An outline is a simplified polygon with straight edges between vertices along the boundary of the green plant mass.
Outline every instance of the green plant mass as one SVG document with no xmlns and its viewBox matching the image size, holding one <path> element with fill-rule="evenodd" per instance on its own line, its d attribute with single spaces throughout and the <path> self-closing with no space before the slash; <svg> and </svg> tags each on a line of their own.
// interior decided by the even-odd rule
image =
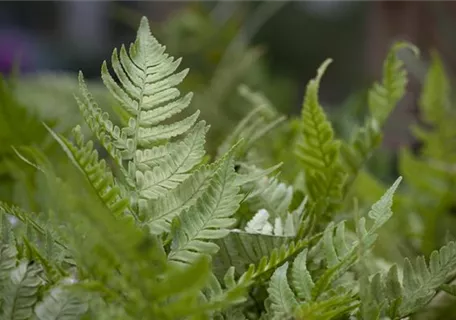
<svg viewBox="0 0 456 320">
<path fill-rule="evenodd" d="M 300 320 L 451 319 L 451 295 L 455 295 L 456 251 L 453 214 L 455 182 L 454 112 L 451 108 L 450 84 L 438 55 L 434 54 L 426 79 L 420 105 L 425 125 L 415 125 L 413 131 L 423 144 L 418 155 L 404 148 L 399 155 L 400 174 L 387 186 L 369 168 L 369 162 L 381 146 L 383 125 L 407 91 L 408 75 L 403 62 L 397 55 L 400 50 L 412 50 L 418 57 L 418 50 L 408 42 L 393 45 L 384 62 L 382 78 L 367 93 L 365 118 L 348 139 L 338 136 L 335 127 L 319 100 L 319 88 L 332 59 L 324 61 L 306 87 L 300 116 L 289 119 L 276 110 L 265 94 L 239 83 L 239 97 L 250 110 L 234 129 L 223 133 L 216 152 L 205 152 L 210 127 L 192 101 L 193 94 L 178 88 L 191 70 L 180 68 L 181 58 L 174 58 L 152 34 L 147 19 L 142 18 L 134 43 L 113 50 L 111 59 L 101 65 L 101 84 L 86 81 L 82 71 L 77 78 L 79 90 L 74 94 L 80 117 L 68 122 L 63 112 L 53 120 L 31 111 L 26 92 L 40 93 L 29 84 L 3 77 L 0 89 L 0 138 L 1 199 L 0 206 L 0 320 L 145 319 L 169 320 L 186 319 L 296 319 Z M 449 227 L 446 234 L 441 233 L 444 223 Z M 54 90 L 64 91 L 61 83 Z"/>
</svg>

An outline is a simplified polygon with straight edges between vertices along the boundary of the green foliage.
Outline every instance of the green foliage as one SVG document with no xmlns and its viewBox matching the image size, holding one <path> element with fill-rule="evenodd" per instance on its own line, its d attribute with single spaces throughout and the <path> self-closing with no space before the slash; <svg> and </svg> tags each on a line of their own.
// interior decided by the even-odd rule
<svg viewBox="0 0 456 320">
<path fill-rule="evenodd" d="M 400 43 L 393 46 L 384 63 L 383 77 L 368 93 L 369 116 L 350 142 L 338 137 L 319 99 L 320 82 L 331 59 L 324 62 L 307 86 L 300 117 L 286 121 L 263 94 L 243 85 L 237 86 L 240 94 L 253 108 L 217 147 L 218 155 L 213 160 L 205 154 L 209 128 L 204 120 L 199 120 L 200 110 L 190 110 L 193 92 L 182 94 L 180 84 L 187 77 L 188 69 L 178 70 L 182 61 L 171 56 L 151 33 L 147 19 L 142 18 L 134 43 L 114 50 L 109 64 L 105 61 L 101 68 L 101 77 L 110 97 L 102 102 L 115 100 L 111 110 L 101 105 L 80 71 L 78 80 L 79 92 L 75 102 L 91 134 L 86 134 L 80 124 L 75 124 L 70 139 L 66 131 L 32 118 L 30 128 L 41 132 L 35 136 L 25 130 L 26 138 L 3 153 L 21 163 L 25 177 L 39 184 L 39 206 L 34 210 L 5 196 L 0 206 L 1 238 L 0 265 L 1 319 L 217 319 L 401 319 L 415 316 L 443 292 L 454 293 L 456 251 L 454 242 L 448 242 L 438 250 L 431 245 L 429 262 L 421 254 L 416 258 L 402 257 L 404 268 L 391 261 L 383 262 L 376 248 L 398 218 L 407 226 L 416 220 L 410 218 L 438 210 L 444 213 L 451 203 L 453 176 L 448 171 L 453 147 L 442 139 L 453 136 L 447 121 L 449 85 L 440 62 L 435 57 L 427 79 L 421 103 L 425 122 L 434 126 L 433 131 L 415 130 L 425 146 L 418 157 L 405 150 L 401 155 L 403 175 L 388 188 L 371 177 L 364 167 L 382 141 L 381 128 L 406 91 L 407 73 L 397 54 L 399 49 L 412 46 Z M 27 118 L 8 87 L 2 87 L 2 97 L 18 114 L 5 122 L 11 127 Z M 60 156 L 54 156 L 40 142 L 52 138 L 53 146 L 59 146 Z M 413 215 L 392 216 L 395 209 L 413 208 Z M 207 97 L 222 97 L 221 91 L 213 90 Z M 436 217 L 427 217 L 430 227 L 435 227 Z M 276 151 L 286 145 L 289 152 Z"/>
</svg>

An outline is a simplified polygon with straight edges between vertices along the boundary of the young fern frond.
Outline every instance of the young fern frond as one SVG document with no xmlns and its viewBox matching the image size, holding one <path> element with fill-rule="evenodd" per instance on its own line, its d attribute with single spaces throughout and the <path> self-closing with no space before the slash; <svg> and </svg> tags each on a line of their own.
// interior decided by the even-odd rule
<svg viewBox="0 0 456 320">
<path fill-rule="evenodd" d="M 308 83 L 302 110 L 301 141 L 298 143 L 296 152 L 304 167 L 306 174 L 306 185 L 310 200 L 318 204 L 318 209 L 321 215 L 326 215 L 335 209 L 342 199 L 342 188 L 346 175 L 339 162 L 339 155 L 340 141 L 335 139 L 333 129 L 318 99 L 319 87 L 321 79 L 326 69 L 332 60 L 328 59 L 318 69 L 317 76 Z"/>
<path fill-rule="evenodd" d="M 419 103 L 420 118 L 424 125 L 414 124 L 411 129 L 414 135 L 422 144 L 420 150 L 420 154 L 444 166 L 453 163 L 456 158 L 456 149 L 453 142 L 456 136 L 456 130 L 453 124 L 456 114 L 452 108 L 450 97 L 450 87 L 451 83 L 444 69 L 443 63 L 438 54 L 434 52 L 432 56 L 432 61 L 426 76 L 422 94 Z"/>
<path fill-rule="evenodd" d="M 349 179 L 347 182 L 347 188 L 349 187 L 367 161 L 371 156 L 374 150 L 380 146 L 383 136 L 382 129 L 388 117 L 401 99 L 403 98 L 407 84 L 407 73 L 402 62 L 398 57 L 398 51 L 404 48 L 408 48 L 418 55 L 418 49 L 409 43 L 399 42 L 392 46 L 383 65 L 383 77 L 380 83 L 376 82 L 368 93 L 368 102 L 370 113 L 362 127 L 355 131 L 351 141 L 342 143 L 341 148 L 341 158 L 344 164 L 344 168 L 349 174 Z"/>
<path fill-rule="evenodd" d="M 403 48 L 408 48 L 413 51 L 415 55 L 419 55 L 419 50 L 414 46 L 405 42 L 397 42 L 391 49 L 383 65 L 383 78 L 381 83 L 376 82 L 373 87 L 369 92 L 368 99 L 369 108 L 373 118 L 378 121 L 379 125 L 383 125 L 389 115 L 400 99 L 404 96 L 407 83 L 407 73 L 403 66 L 403 62 L 397 56 L 397 51 Z"/>
</svg>

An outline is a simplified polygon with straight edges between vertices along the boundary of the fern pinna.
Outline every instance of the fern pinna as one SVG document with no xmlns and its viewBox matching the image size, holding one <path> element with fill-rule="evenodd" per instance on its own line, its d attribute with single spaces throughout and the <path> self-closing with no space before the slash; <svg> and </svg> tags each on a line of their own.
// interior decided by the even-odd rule
<svg viewBox="0 0 456 320">
<path fill-rule="evenodd" d="M 16 150 L 20 157 L 39 171 L 48 196 L 43 201 L 43 213 L 29 213 L 15 206 L 0 204 L 2 243 L 0 255 L 0 288 L 2 295 L 0 310 L 3 319 L 318 319 L 399 319 L 408 316 L 430 301 L 441 288 L 452 291 L 449 284 L 456 262 L 452 243 L 431 255 L 429 266 L 421 256 L 415 263 L 405 260 L 402 282 L 398 276 L 398 266 L 392 266 L 386 274 L 366 267 L 379 230 L 392 216 L 393 197 L 401 179 L 395 182 L 365 216 L 356 217 L 354 226 L 335 218 L 344 201 L 351 183 L 372 149 L 377 146 L 379 131 L 365 130 L 350 144 L 337 139 L 318 98 L 319 85 L 329 60 L 318 70 L 317 77 L 309 82 L 304 101 L 297 152 L 305 177 L 305 187 L 286 184 L 279 175 L 270 176 L 280 165 L 265 168 L 243 161 L 244 152 L 252 150 L 256 141 L 284 119 L 280 117 L 267 124 L 263 118 L 254 123 L 258 131 L 253 137 L 246 133 L 248 123 L 260 109 L 255 109 L 221 147 L 219 156 L 212 163 L 205 157 L 205 138 L 210 126 L 198 119 L 199 111 L 187 114 L 193 94 L 181 95 L 177 86 L 186 76 L 187 70 L 177 71 L 181 61 L 165 53 L 165 48 L 151 34 L 147 20 L 143 17 L 135 41 L 128 49 L 124 46 L 113 52 L 110 65 L 104 61 L 101 72 L 103 82 L 123 110 L 120 125 L 98 106 L 85 82 L 83 74 L 79 74 L 80 95 L 75 97 L 86 124 L 110 157 L 102 160 L 94 142 L 85 138 L 80 126 L 75 126 L 72 140 L 46 126 L 50 134 L 60 145 L 70 161 L 57 167 L 38 149 L 32 147 Z M 370 98 L 371 123 L 382 123 L 405 91 L 406 73 L 396 55 L 396 46 L 388 56 L 382 85 L 375 85 Z M 255 94 L 245 91 L 253 102 Z M 248 141 L 236 140 L 241 136 Z"/>
</svg>

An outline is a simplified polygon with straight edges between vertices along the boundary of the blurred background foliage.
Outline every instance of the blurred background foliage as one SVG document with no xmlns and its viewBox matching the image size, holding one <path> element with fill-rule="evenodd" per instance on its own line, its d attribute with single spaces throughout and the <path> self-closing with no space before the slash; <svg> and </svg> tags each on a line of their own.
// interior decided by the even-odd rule
<svg viewBox="0 0 456 320">
<path fill-rule="evenodd" d="M 428 254 L 456 236 L 456 176 L 455 159 L 456 143 L 453 80 L 455 41 L 451 37 L 456 21 L 456 4 L 451 2 L 377 1 L 373 2 L 331 1 L 218 1 L 184 1 L 50 1 L 46 2 L 4 1 L 0 3 L 0 71 L 3 75 L 0 84 L 0 198 L 32 210 L 40 210 L 39 182 L 11 147 L 38 146 L 64 166 L 67 160 L 41 124 L 45 122 L 59 132 L 67 132 L 81 120 L 74 96 L 77 91 L 77 71 L 82 69 L 90 80 L 89 86 L 100 106 L 122 120 L 122 116 L 102 85 L 99 77 L 101 62 L 110 58 L 111 49 L 132 40 L 141 16 L 146 15 L 151 23 L 152 32 L 174 57 L 182 57 L 182 68 L 190 68 L 190 72 L 181 87 L 183 91 L 193 91 L 195 95 L 189 113 L 199 108 L 210 126 L 207 147 L 210 155 L 215 158 L 232 139 L 242 136 L 250 141 L 243 155 L 245 162 L 267 167 L 283 161 L 280 179 L 302 191 L 302 177 L 298 174 L 296 160 L 290 150 L 295 140 L 305 85 L 315 74 L 317 67 L 328 57 L 335 59 L 323 80 L 320 98 L 339 137 L 348 140 L 367 115 L 367 90 L 381 75 L 383 60 L 392 42 L 398 39 L 409 40 L 421 49 L 421 57 L 401 56 L 409 71 L 408 92 L 386 125 L 383 145 L 356 180 L 351 191 L 358 201 L 360 211 L 375 202 L 398 175 L 404 175 L 404 183 L 395 203 L 395 217 L 383 234 L 377 250 L 388 261 L 399 261 L 403 255 Z M 432 76 L 441 95 L 442 101 L 425 101 Z M 451 309 L 440 312 L 441 319 L 450 319 L 456 311 Z M 438 119 L 429 117 L 429 109 L 436 110 L 442 110 Z M 354 203 L 346 203 L 345 211 L 352 212 Z M 431 127 L 427 135 L 421 131 Z"/>
</svg>

